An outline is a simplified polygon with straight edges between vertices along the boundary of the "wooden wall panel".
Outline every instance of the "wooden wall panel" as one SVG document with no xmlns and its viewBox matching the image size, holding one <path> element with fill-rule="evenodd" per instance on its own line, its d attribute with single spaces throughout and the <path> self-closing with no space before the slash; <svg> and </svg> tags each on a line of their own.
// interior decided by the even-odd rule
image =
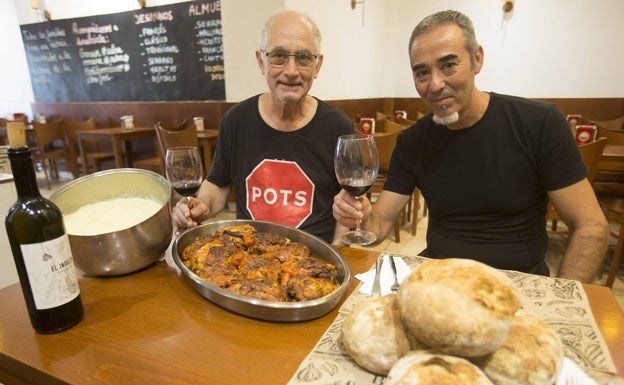
<svg viewBox="0 0 624 385">
<path fill-rule="evenodd" d="M 624 115 L 624 98 L 547 98 L 543 99 L 536 99 L 552 103 L 558 106 L 564 115 L 571 114 L 581 114 L 584 121 L 589 122 L 595 120 L 601 121 L 614 119 Z"/>
<path fill-rule="evenodd" d="M 210 129 L 218 129 L 221 118 L 227 109 L 235 103 L 217 102 L 77 102 L 73 103 L 32 103 L 33 113 L 40 113 L 50 116 L 63 115 L 66 120 L 75 121 L 83 120 L 89 117 L 93 117 L 99 127 L 119 126 L 121 115 L 133 115 L 136 126 L 153 126 L 158 120 L 170 124 L 187 119 L 191 121 L 194 116 L 203 116 L 205 128 Z"/>
<path fill-rule="evenodd" d="M 89 103 L 32 103 L 33 113 L 42 113 L 48 116 L 64 115 L 67 120 L 78 121 L 92 116 L 96 121 L 99 128 L 114 125 L 119 125 L 119 117 L 125 115 L 134 115 L 135 125 L 154 125 L 158 120 L 172 124 L 186 118 L 190 120 L 195 116 L 204 116 L 206 129 L 217 129 L 222 116 L 235 103 L 223 102 L 100 102 Z M 420 98 L 370 98 L 366 99 L 326 100 L 328 103 L 343 111 L 349 118 L 355 120 L 356 115 L 367 117 L 375 117 L 376 111 L 391 115 L 397 110 L 404 110 L 408 112 L 408 118 L 413 118 L 417 112 L 427 113 L 428 109 Z M 564 114 L 581 114 L 585 120 L 610 120 L 624 115 L 624 98 L 546 98 L 541 100 L 553 103 L 559 107 Z"/>
<path fill-rule="evenodd" d="M 357 99 L 335 100 L 326 100 L 327 103 L 330 104 L 344 112 L 348 117 L 355 121 L 357 121 L 356 117 L 370 117 L 375 118 L 375 114 L 377 111 L 384 112 L 386 100 L 387 98 L 373 98 L 369 99 Z"/>
<path fill-rule="evenodd" d="M 133 115 L 136 126 L 152 126 L 158 121 L 171 124 L 198 116 L 205 117 L 204 125 L 208 129 L 218 129 L 222 115 L 235 103 L 221 102 L 82 102 L 78 103 L 32 103 L 33 113 L 41 113 L 50 118 L 61 115 L 67 120 L 78 121 L 91 117 L 95 119 L 98 127 L 119 126 L 119 118 L 124 115 Z M 393 115 L 395 110 L 406 110 L 410 119 L 414 119 L 418 112 L 427 113 L 428 109 L 420 98 L 370 98 L 366 99 L 327 100 L 328 103 L 343 111 L 348 117 L 355 121 L 357 116 L 374 118 L 377 112 Z M 564 114 L 581 114 L 585 122 L 596 120 L 610 120 L 624 115 L 624 98 L 546 98 L 541 100 L 553 103 L 559 107 Z M 138 159 L 154 156 L 155 152 L 154 143 L 149 140 L 137 140 L 133 147 Z"/>
</svg>

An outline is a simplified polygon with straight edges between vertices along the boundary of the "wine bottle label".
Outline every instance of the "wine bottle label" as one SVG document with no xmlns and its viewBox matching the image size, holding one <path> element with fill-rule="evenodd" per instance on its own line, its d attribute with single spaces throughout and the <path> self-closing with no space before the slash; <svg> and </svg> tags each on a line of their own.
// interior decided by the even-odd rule
<svg viewBox="0 0 624 385">
<path fill-rule="evenodd" d="M 76 298 L 80 294 L 77 278 L 67 234 L 56 239 L 36 244 L 22 244 L 21 248 L 36 308 L 40 310 L 52 308 L 62 305 Z"/>
</svg>

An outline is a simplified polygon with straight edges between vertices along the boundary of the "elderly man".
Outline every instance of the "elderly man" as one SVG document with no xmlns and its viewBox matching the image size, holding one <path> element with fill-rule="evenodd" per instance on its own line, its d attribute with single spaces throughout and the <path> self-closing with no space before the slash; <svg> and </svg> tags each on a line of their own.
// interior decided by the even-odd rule
<svg viewBox="0 0 624 385">
<path fill-rule="evenodd" d="M 333 170 L 333 154 L 338 136 L 354 132 L 353 124 L 344 114 L 308 93 L 321 68 L 324 56 L 320 53 L 321 37 L 318 27 L 309 17 L 295 12 L 284 12 L 270 18 L 262 30 L 256 55 L 258 66 L 268 85 L 269 92 L 251 97 L 228 110 L 221 122 L 216 152 L 210 172 L 200 188 L 197 198 L 178 202 L 174 215 L 175 225 L 180 228 L 191 227 L 222 210 L 226 205 L 231 187 L 235 188 L 237 218 L 271 221 L 300 228 L 329 242 L 335 239 L 336 222 L 332 215 L 332 197 L 341 190 Z"/>
<path fill-rule="evenodd" d="M 586 171 L 564 116 L 554 106 L 530 100 L 477 90 L 474 80 L 484 63 L 484 49 L 477 42 L 472 23 L 468 17 L 456 11 L 443 11 L 427 17 L 416 26 L 409 41 L 409 55 L 416 91 L 432 111 L 398 137 L 384 189 L 372 209 L 369 200 L 355 200 L 342 190 L 335 198 L 333 212 L 339 223 L 348 227 L 363 218 L 363 227 L 373 231 L 382 239 L 387 235 L 397 214 L 416 186 L 421 190 L 429 208 L 427 247 L 420 255 L 432 258 L 460 257 L 478 260 L 497 268 L 547 275 L 549 270 L 544 260 L 548 241 L 545 223 L 545 214 L 549 198 L 570 230 L 568 245 L 556 276 L 588 282 L 593 279 L 605 254 L 609 238 L 608 225 L 586 176 Z"/>
</svg>

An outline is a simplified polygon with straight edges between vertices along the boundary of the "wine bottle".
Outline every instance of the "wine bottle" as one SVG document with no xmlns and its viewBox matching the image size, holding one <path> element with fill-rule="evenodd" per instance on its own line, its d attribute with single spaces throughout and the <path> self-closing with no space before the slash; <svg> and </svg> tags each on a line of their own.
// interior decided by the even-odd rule
<svg viewBox="0 0 624 385">
<path fill-rule="evenodd" d="M 30 148 L 24 147 L 9 147 L 8 153 L 18 197 L 16 203 L 9 209 L 5 222 L 6 228 L 22 290 L 32 326 L 35 331 L 46 334 L 60 332 L 79 323 L 83 316 L 83 308 L 74 264 L 68 237 L 65 231 L 62 215 L 58 207 L 41 195 L 38 188 Z"/>
</svg>

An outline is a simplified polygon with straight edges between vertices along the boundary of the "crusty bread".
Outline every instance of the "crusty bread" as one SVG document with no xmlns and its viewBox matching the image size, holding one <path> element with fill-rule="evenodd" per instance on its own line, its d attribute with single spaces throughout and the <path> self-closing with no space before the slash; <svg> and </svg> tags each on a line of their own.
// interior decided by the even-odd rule
<svg viewBox="0 0 624 385">
<path fill-rule="evenodd" d="M 392 368 L 384 384 L 385 385 L 491 385 L 493 384 L 478 367 L 467 360 L 462 358 L 425 351 L 412 351 L 401 358 Z"/>
<path fill-rule="evenodd" d="M 501 347 L 488 356 L 477 358 L 474 361 L 488 376 L 496 385 L 550 385 L 554 383 L 562 364 L 563 356 L 562 344 L 558 336 L 549 325 L 532 314 L 520 311 L 514 318 L 508 333 Z"/>
<path fill-rule="evenodd" d="M 421 343 L 443 353 L 466 357 L 482 356 L 491 353 L 501 345 L 511 324 L 511 319 L 520 306 L 517 290 L 510 279 L 502 273 L 491 267 L 477 261 L 466 259 L 444 259 L 440 260 L 428 260 L 415 269 L 402 283 L 398 292 L 398 303 L 403 322 Z"/>
<path fill-rule="evenodd" d="M 345 319 L 342 329 L 342 342 L 349 356 L 360 366 L 376 374 L 386 375 L 394 363 L 411 349 L 405 326 L 401 323 L 395 294 L 391 295 L 370 297 L 355 305 L 351 312 Z"/>
</svg>

